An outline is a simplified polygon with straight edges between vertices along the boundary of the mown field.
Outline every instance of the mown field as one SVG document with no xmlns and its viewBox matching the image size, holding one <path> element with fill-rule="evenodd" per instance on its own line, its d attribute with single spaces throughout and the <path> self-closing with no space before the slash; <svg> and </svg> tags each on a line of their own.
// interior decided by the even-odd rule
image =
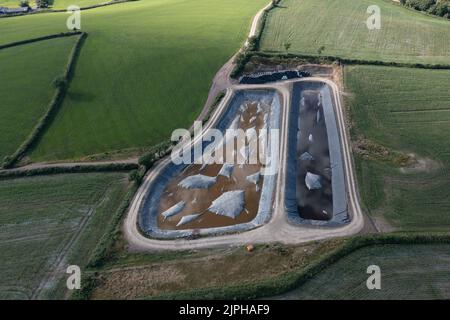
<svg viewBox="0 0 450 320">
<path fill-rule="evenodd" d="M 172 129 L 190 126 L 202 109 L 213 77 L 217 71 L 241 46 L 248 32 L 252 17 L 265 4 L 266 0 L 241 1 L 237 0 L 141 0 L 82 12 L 81 28 L 90 34 L 82 48 L 75 74 L 64 103 L 52 126 L 31 156 L 35 161 L 77 158 L 87 155 L 127 148 L 138 148 L 152 145 L 170 137 Z M 66 27 L 67 13 L 52 13 L 5 19 L 0 19 L 1 38 L 0 44 L 63 31 Z"/>
<path fill-rule="evenodd" d="M 448 271 L 450 267 L 450 245 L 385 245 L 383 246 L 373 246 L 360 249 L 340 260 L 311 279 L 297 289 L 275 298 L 284 299 L 448 299 L 450 295 L 450 284 L 448 280 Z M 381 270 L 381 290 L 367 290 L 366 283 L 369 276 L 366 272 L 369 265 L 378 265 Z"/>
<path fill-rule="evenodd" d="M 0 162 L 6 156 L 11 155 L 31 132 L 38 121 L 45 113 L 55 90 L 51 82 L 58 76 L 62 74 L 70 52 L 76 40 L 76 37 L 66 37 L 64 38 L 52 39 L 0 50 L 0 110 L 1 114 L 0 121 Z"/>
<path fill-rule="evenodd" d="M 65 291 L 65 268 L 72 263 L 83 269 L 125 193 L 128 185 L 127 175 L 115 173 L 101 174 L 72 174 L 24 178 L 0 181 L 0 299 L 28 299 L 38 292 L 40 298 L 63 298 Z M 43 291 L 36 291 L 41 284 L 46 285 Z M 59 260 L 63 269 L 55 269 Z M 47 277 L 54 272 L 56 277 Z"/>
<path fill-rule="evenodd" d="M 450 225 L 450 109 L 450 71 L 429 70 L 366 66 L 347 66 L 345 70 L 345 79 L 346 91 L 350 95 L 347 100 L 353 125 L 352 134 L 354 142 L 364 138 L 388 149 L 380 151 L 376 148 L 367 148 L 365 157 L 356 154 L 357 171 L 363 203 L 370 214 L 375 217 L 382 215 L 394 226 L 402 230 L 437 229 L 448 229 Z M 384 152 L 400 152 L 405 155 L 414 154 L 417 162 L 403 167 Z"/>
<path fill-rule="evenodd" d="M 431 63 L 450 64 L 450 21 L 425 15 L 384 0 L 362 0 L 358 1 L 350 0 L 282 0 L 279 7 L 272 10 L 269 14 L 261 42 L 261 49 L 267 51 L 286 52 L 285 44 L 290 43 L 289 53 L 296 53 L 312 55 L 318 55 L 321 48 L 321 54 L 356 59 L 390 61 L 414 63 Z M 381 29 L 372 31 L 367 28 L 366 21 L 370 14 L 365 13 L 370 5 L 378 5 L 381 10 Z"/>
</svg>

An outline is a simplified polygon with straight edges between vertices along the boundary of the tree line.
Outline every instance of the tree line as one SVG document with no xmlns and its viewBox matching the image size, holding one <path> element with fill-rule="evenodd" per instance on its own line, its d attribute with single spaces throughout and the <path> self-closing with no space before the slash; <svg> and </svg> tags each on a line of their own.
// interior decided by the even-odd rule
<svg viewBox="0 0 450 320">
<path fill-rule="evenodd" d="M 426 12 L 430 14 L 450 19 L 450 0 L 400 0 L 401 4 L 414 9 L 420 11 Z"/>
</svg>

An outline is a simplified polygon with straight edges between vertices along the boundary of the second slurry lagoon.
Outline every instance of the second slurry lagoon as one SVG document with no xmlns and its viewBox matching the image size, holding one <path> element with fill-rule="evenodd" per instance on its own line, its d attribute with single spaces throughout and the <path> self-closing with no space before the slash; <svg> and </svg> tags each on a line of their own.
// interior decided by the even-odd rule
<svg viewBox="0 0 450 320">
<path fill-rule="evenodd" d="M 320 82 L 298 82 L 293 85 L 289 121 L 287 148 L 287 165 L 285 206 L 290 221 L 296 223 L 305 223 L 319 225 L 334 225 L 348 222 L 348 217 L 345 184 L 340 141 L 335 114 L 335 107 L 332 92 L 327 84 Z"/>
</svg>

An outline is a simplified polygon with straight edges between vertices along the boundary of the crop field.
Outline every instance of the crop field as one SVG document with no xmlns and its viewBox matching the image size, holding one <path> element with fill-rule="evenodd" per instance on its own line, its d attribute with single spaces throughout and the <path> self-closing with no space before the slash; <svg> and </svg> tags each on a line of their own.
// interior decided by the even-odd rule
<svg viewBox="0 0 450 320">
<path fill-rule="evenodd" d="M 385 245 L 383 246 L 374 246 L 363 248 L 343 258 L 320 273 L 295 290 L 278 297 L 285 299 L 447 299 L 450 294 L 450 285 L 448 279 L 448 271 L 450 267 L 450 245 Z M 381 290 L 367 290 L 366 281 L 369 276 L 366 272 L 369 265 L 378 265 L 381 270 Z"/>
<path fill-rule="evenodd" d="M 65 277 L 65 269 L 67 265 L 74 264 L 84 268 L 92 252 L 106 228 L 127 189 L 128 182 L 127 175 L 116 173 L 101 174 L 75 174 L 34 177 L 0 181 L 0 299 L 27 299 L 37 294 L 41 298 L 64 298 L 65 278 L 60 283 L 61 277 Z M 49 275 L 56 271 L 56 277 L 49 277 Z M 62 266 L 62 271 L 56 266 Z M 39 291 L 40 285 L 44 290 Z"/>
<path fill-rule="evenodd" d="M 286 44 L 290 44 L 289 53 L 296 53 L 312 55 L 325 55 L 356 59 L 390 61 L 413 63 L 450 64 L 450 21 L 425 15 L 402 7 L 389 1 L 381 0 L 282 0 L 279 7 L 270 12 L 265 27 L 260 47 L 264 51 L 286 52 Z M 378 5 L 381 10 L 381 30 L 369 30 L 365 24 L 369 16 L 366 9 L 372 5 Z"/>
<path fill-rule="evenodd" d="M 360 192 L 365 206 L 371 215 L 376 216 L 381 213 L 396 227 L 407 230 L 428 229 L 448 229 L 450 225 L 450 112 L 450 71 L 366 66 L 350 66 L 345 68 L 346 91 L 351 95 L 348 101 L 352 121 L 354 125 L 352 135 L 356 138 L 361 136 L 387 148 L 405 154 L 414 154 L 417 161 L 413 164 L 403 167 L 393 161 L 385 161 L 378 156 L 356 157 Z"/>
<path fill-rule="evenodd" d="M 248 32 L 253 15 L 265 4 L 266 0 L 241 1 L 237 0 L 222 1 L 218 0 L 141 0 L 132 2 L 83 11 L 81 15 L 81 28 L 89 34 L 82 48 L 75 73 L 64 103 L 54 122 L 30 157 L 35 161 L 79 158 L 83 156 L 127 148 L 138 148 L 153 145 L 169 138 L 173 129 L 190 126 L 202 109 L 213 77 L 217 71 L 241 46 Z M 67 14 L 51 13 L 4 19 L 0 19 L 1 38 L 0 43 L 5 43 L 65 31 Z"/>
<path fill-rule="evenodd" d="M 30 133 L 40 117 L 44 115 L 55 90 L 51 83 L 57 76 L 61 75 L 67 62 L 69 53 L 76 41 L 76 37 L 66 37 L 32 43 L 0 50 L 0 110 L 1 114 L 0 121 L 0 161 L 5 157 L 13 153 Z"/>
</svg>

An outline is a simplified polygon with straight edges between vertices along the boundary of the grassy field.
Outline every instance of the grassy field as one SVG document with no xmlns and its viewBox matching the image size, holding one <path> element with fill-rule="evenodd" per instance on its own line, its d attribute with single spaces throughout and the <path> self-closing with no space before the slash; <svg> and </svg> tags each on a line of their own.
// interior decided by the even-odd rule
<svg viewBox="0 0 450 320">
<path fill-rule="evenodd" d="M 402 169 L 393 161 L 384 161 L 383 156 L 369 153 L 368 157 L 357 156 L 357 167 L 360 191 L 366 208 L 374 216 L 382 214 L 396 227 L 406 230 L 429 229 L 448 229 L 450 225 L 450 101 L 450 71 L 364 66 L 350 66 L 345 68 L 346 91 L 351 95 L 348 100 L 351 115 L 354 126 L 352 134 L 355 140 L 363 137 L 390 150 L 395 150 L 408 154 L 413 153 L 418 161 L 414 165 Z"/>
<path fill-rule="evenodd" d="M 47 287 L 41 293 L 40 298 L 63 298 L 65 290 L 65 269 L 67 265 L 75 264 L 83 268 L 107 225 L 114 211 L 118 206 L 127 188 L 127 175 L 109 173 L 105 174 L 76 174 L 34 177 L 0 181 L 0 299 L 29 299 L 42 282 Z M 46 278 L 47 272 L 56 272 L 56 278 Z M 62 259 L 62 269 L 56 269 L 58 259 Z"/>
<path fill-rule="evenodd" d="M 359 250 L 340 260 L 326 269 L 297 289 L 278 297 L 282 299 L 448 299 L 450 295 L 450 285 L 448 279 L 448 271 L 450 267 L 450 245 L 386 245 L 367 247 Z M 366 281 L 369 276 L 366 272 L 369 265 L 378 265 L 381 270 L 381 290 L 367 290 Z"/>
<path fill-rule="evenodd" d="M 1 99 L 0 110 L 1 114 L 0 121 L 0 161 L 6 156 L 13 153 L 30 133 L 40 117 L 47 111 L 47 107 L 55 91 L 52 82 L 56 77 L 63 73 L 63 69 L 67 62 L 69 53 L 77 38 L 73 37 L 61 38 L 43 41 L 0 50 L 0 95 Z"/>
<path fill-rule="evenodd" d="M 279 7 L 270 12 L 263 35 L 260 48 L 267 51 L 286 52 L 285 43 L 291 43 L 288 53 L 299 53 L 317 56 L 319 49 L 323 47 L 322 55 L 340 56 L 344 58 L 421 63 L 441 63 L 450 64 L 450 21 L 429 16 L 404 8 L 389 1 L 381 0 L 282 0 Z M 370 5 L 378 5 L 381 10 L 381 29 L 372 31 L 368 29 L 365 22 L 370 15 L 365 12 Z"/>
<path fill-rule="evenodd" d="M 21 7 L 20 6 L 20 1 L 18 0 L 0 0 L 0 7 L 15 8 Z M 33 6 L 35 4 L 34 1 L 29 1 L 30 5 Z"/>
<path fill-rule="evenodd" d="M 264 0 L 241 1 L 237 0 L 142 0 L 135 2 L 115 5 L 82 12 L 81 28 L 90 34 L 82 48 L 73 81 L 60 112 L 50 129 L 32 155 L 32 160 L 48 160 L 76 158 L 86 155 L 127 148 L 137 148 L 155 144 L 169 137 L 173 129 L 190 126 L 202 109 L 214 74 L 240 47 L 247 34 L 252 17 L 268 1 Z M 0 19 L 0 28 L 2 32 L 1 43 L 64 31 L 67 14 L 52 13 L 5 19 Z"/>
</svg>

